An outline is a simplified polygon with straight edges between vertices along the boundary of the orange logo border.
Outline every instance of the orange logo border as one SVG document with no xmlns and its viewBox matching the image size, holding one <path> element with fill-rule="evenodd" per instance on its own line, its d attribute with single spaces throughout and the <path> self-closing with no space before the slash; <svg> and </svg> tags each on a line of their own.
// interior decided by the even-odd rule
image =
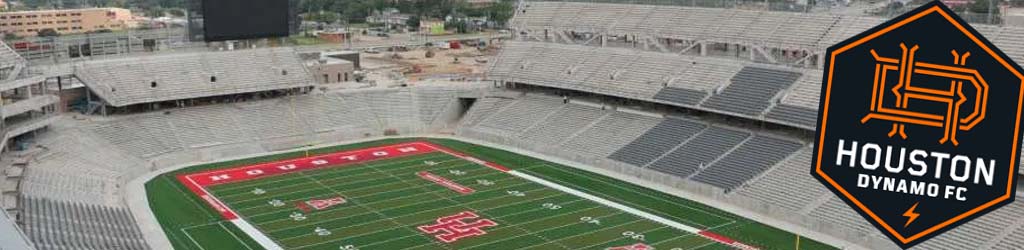
<svg viewBox="0 0 1024 250">
<path fill-rule="evenodd" d="M 1001 202 L 1011 198 L 1014 183 L 1013 179 L 1017 173 L 1017 165 L 1020 159 L 1018 157 L 1020 140 L 1020 119 L 1024 101 L 1024 76 L 1002 56 L 994 51 L 954 18 L 943 8 L 937 5 L 933 5 L 925 10 L 885 27 L 857 40 L 836 49 L 829 54 L 829 63 L 826 78 L 826 92 L 823 100 L 824 104 L 821 111 L 820 131 L 818 133 L 818 145 L 824 145 L 825 134 L 828 118 L 829 103 L 835 60 L 836 56 L 843 52 L 923 17 L 930 14 L 937 13 L 942 16 L 976 44 L 1014 74 L 1020 80 L 1021 88 L 1018 99 L 1017 116 L 1014 134 L 1015 142 L 1012 149 L 1007 188 L 1005 194 L 995 199 L 916 234 L 908 236 L 901 235 L 890 225 L 884 221 L 821 170 L 821 158 L 823 149 L 819 146 L 816 151 L 817 164 L 815 166 L 815 172 L 848 199 L 896 238 L 905 245 L 979 212 Z"/>
</svg>

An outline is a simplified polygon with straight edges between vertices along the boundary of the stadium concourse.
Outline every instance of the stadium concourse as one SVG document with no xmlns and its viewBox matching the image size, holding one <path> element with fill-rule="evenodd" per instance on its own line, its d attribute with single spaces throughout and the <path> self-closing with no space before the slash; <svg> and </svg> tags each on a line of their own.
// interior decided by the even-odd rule
<svg viewBox="0 0 1024 250">
<path fill-rule="evenodd" d="M 346 89 L 317 86 L 294 48 L 272 48 L 159 54 L 73 62 L 65 71 L 36 70 L 5 44 L 0 51 L 4 143 L 19 138 L 0 158 L 0 203 L 6 213 L 0 217 L 0 241 L 14 249 L 204 249 L 204 241 L 223 248 L 250 248 L 279 244 L 289 248 L 315 247 L 315 236 L 329 237 L 330 230 L 289 231 L 292 225 L 264 225 L 262 219 L 239 213 L 253 222 L 226 223 L 206 205 L 220 203 L 193 196 L 173 200 L 187 187 L 172 181 L 175 174 L 194 174 L 220 167 L 262 163 L 425 139 L 460 151 L 435 157 L 461 164 L 504 162 L 520 183 L 569 200 L 587 200 L 588 208 L 622 214 L 622 225 L 645 225 L 647 231 L 694 235 L 693 248 L 749 247 L 763 249 L 813 248 L 892 249 L 897 247 L 807 174 L 822 72 L 818 67 L 826 47 L 883 21 L 873 17 L 632 4 L 565 2 L 521 2 L 511 23 L 514 36 L 491 62 L 486 80 L 470 82 L 416 83 L 408 86 Z M 913 249 L 1024 249 L 1024 206 L 1017 202 L 919 245 Z M 79 111 L 87 114 L 56 112 L 53 90 L 36 84 L 62 83 L 69 78 L 85 87 L 88 100 Z M 1024 62 L 1024 27 L 974 25 L 1015 60 Z M 264 201 L 248 202 L 251 182 L 240 182 L 210 189 L 231 207 L 275 211 Z M 330 182 L 315 176 L 363 171 L 415 175 L 411 165 L 391 164 L 392 170 L 376 163 L 365 169 L 311 170 L 304 180 Z M 637 239 L 635 231 L 628 235 L 610 234 L 609 240 L 579 247 L 601 247 Z M 394 220 L 423 218 L 383 215 L 395 211 L 376 208 L 369 202 L 357 211 L 369 211 Z M 450 189 L 461 179 L 441 173 L 427 177 Z M 567 241 L 538 237 L 534 248 L 554 247 Z M 323 183 L 312 189 L 335 193 L 357 191 Z M 230 238 L 194 238 L 206 232 L 225 232 Z M 574 184 L 578 179 L 594 184 L 595 192 Z M 337 204 L 344 202 L 314 195 L 306 198 Z M 698 208 L 688 214 L 672 214 L 681 206 Z M 467 196 L 460 206 L 488 199 Z M 20 94 L 9 103 L 11 89 L 27 89 Z M 557 236 L 572 240 L 580 232 L 573 231 Z M 469 168 L 458 170 L 479 174 L 487 169 Z M 260 238 L 260 230 L 282 226 Z M 656 246 L 679 239 L 646 242 Z M 352 196 L 352 203 L 363 204 L 365 198 Z M 523 238 L 535 234 L 523 225 Z M 497 241 L 473 245 L 500 247 Z M 165 207 L 168 198 L 180 207 Z M 473 187 L 487 193 L 484 183 Z"/>
</svg>

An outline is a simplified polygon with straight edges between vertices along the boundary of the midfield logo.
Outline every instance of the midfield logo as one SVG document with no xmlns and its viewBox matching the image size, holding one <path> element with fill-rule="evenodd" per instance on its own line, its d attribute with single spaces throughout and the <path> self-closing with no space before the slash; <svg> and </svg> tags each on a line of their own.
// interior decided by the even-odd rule
<svg viewBox="0 0 1024 250">
<path fill-rule="evenodd" d="M 305 212 L 309 212 L 312 210 L 323 210 L 334 206 L 343 204 L 348 202 L 344 197 L 339 196 L 335 197 L 326 199 L 314 199 L 297 203 L 297 207 L 301 210 Z"/>
<path fill-rule="evenodd" d="M 634 243 L 636 244 L 622 246 L 612 247 L 607 248 L 604 250 L 654 250 L 655 248 L 646 244 L 642 243 Z"/>
<path fill-rule="evenodd" d="M 436 219 L 436 224 L 418 226 L 417 228 L 421 231 L 428 234 L 434 234 L 435 238 L 445 243 L 451 243 L 463 238 L 487 234 L 482 228 L 497 226 L 498 224 L 488 219 L 481 219 L 470 221 L 467 220 L 480 218 L 478 215 L 471 211 L 464 211 L 457 214 L 447 216 Z"/>
<path fill-rule="evenodd" d="M 1024 79 L 1021 68 L 937 0 L 828 49 L 811 174 L 901 247 L 908 248 L 1013 201 L 1018 164 Z"/>
</svg>

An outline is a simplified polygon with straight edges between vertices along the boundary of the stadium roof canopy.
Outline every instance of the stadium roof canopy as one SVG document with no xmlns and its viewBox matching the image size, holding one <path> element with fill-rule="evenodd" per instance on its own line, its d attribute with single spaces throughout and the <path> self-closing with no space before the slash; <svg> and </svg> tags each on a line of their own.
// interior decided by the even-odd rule
<svg viewBox="0 0 1024 250">
<path fill-rule="evenodd" d="M 271 49 L 256 49 L 219 52 L 198 52 L 113 59 L 109 60 L 88 61 L 75 68 L 75 75 L 93 92 L 112 106 L 118 107 L 137 104 L 256 92 L 312 86 L 314 82 L 294 50 L 289 48 L 275 48 Z"/>
</svg>

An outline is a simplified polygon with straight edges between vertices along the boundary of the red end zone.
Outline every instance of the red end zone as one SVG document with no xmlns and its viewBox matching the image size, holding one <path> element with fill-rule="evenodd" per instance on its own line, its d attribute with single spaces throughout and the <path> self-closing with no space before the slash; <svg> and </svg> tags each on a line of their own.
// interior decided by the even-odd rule
<svg viewBox="0 0 1024 250">
<path fill-rule="evenodd" d="M 432 143 L 422 141 L 374 147 L 292 159 L 224 169 L 219 169 L 178 175 L 177 178 L 183 185 L 217 211 L 228 221 L 239 218 L 232 210 L 207 192 L 205 187 L 223 184 L 250 180 L 294 172 L 321 168 L 338 167 L 359 163 L 383 159 L 401 157 L 433 152 L 442 152 L 504 172 L 510 171 L 506 167 L 474 158 Z"/>
<path fill-rule="evenodd" d="M 732 239 L 728 237 L 711 232 L 711 231 L 704 230 L 697 233 L 704 237 L 736 249 L 747 250 L 759 250 L 759 248 L 745 244 L 741 242 Z"/>
</svg>

